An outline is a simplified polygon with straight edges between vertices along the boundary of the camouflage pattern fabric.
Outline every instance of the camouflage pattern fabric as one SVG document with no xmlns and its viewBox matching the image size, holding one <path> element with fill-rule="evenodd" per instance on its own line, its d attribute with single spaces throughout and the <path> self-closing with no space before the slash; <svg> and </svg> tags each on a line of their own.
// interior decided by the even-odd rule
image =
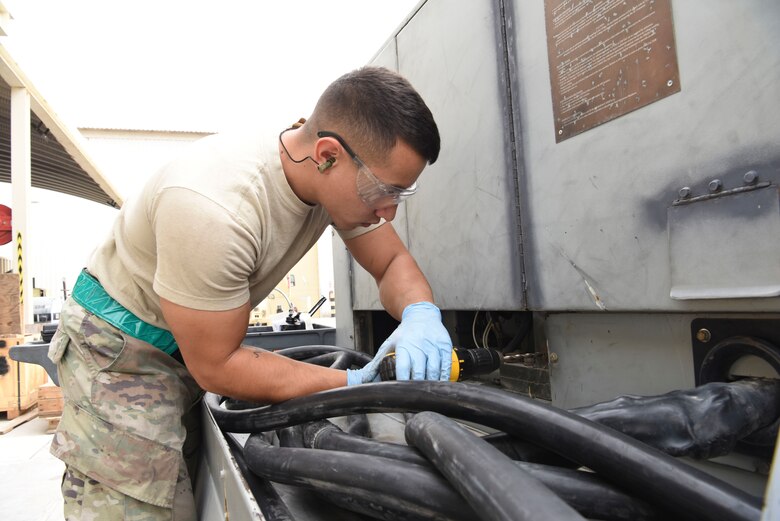
<svg viewBox="0 0 780 521">
<path fill-rule="evenodd" d="M 158 507 L 123 494 L 88 477 L 72 467 L 67 467 L 64 474 L 62 487 L 64 502 L 65 521 L 112 521 L 116 520 L 133 521 L 158 521 L 162 520 L 181 521 L 189 521 L 197 519 L 192 498 L 192 490 L 186 467 L 181 465 L 175 493 L 173 508 Z"/>
<path fill-rule="evenodd" d="M 62 418 L 51 445 L 51 453 L 63 461 L 67 468 L 62 486 L 66 519 L 127 519 L 162 520 L 195 519 L 194 501 L 190 482 L 195 470 L 194 462 L 199 443 L 199 400 L 203 393 L 185 367 L 173 358 L 151 345 L 126 335 L 68 298 L 62 310 L 58 329 L 50 343 L 49 356 L 58 366 L 58 374 L 65 402 Z"/>
</svg>

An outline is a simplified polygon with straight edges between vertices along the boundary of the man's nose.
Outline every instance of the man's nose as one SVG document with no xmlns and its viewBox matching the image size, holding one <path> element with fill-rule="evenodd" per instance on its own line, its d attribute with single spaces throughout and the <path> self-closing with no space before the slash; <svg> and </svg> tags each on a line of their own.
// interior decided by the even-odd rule
<svg viewBox="0 0 780 521">
<path fill-rule="evenodd" d="M 375 210 L 375 215 L 389 222 L 393 220 L 396 214 L 397 210 L 397 205 L 393 205 Z"/>
</svg>

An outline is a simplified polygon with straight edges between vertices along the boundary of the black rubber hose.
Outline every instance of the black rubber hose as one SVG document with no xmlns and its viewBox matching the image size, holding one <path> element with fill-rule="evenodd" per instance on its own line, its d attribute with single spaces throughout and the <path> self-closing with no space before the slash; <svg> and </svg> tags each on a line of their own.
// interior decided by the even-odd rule
<svg viewBox="0 0 780 521">
<path fill-rule="evenodd" d="M 607 521 L 664 521 L 680 518 L 661 511 L 640 500 L 628 495 L 601 479 L 595 473 L 538 464 L 516 461 L 514 463 L 547 486 L 557 495 L 586 518 Z"/>
<path fill-rule="evenodd" d="M 717 382 L 690 389 L 674 391 L 658 396 L 622 396 L 610 401 L 575 409 L 571 412 L 615 429 L 674 456 L 689 456 L 699 459 L 707 459 L 731 453 L 739 440 L 774 422 L 780 414 L 780 381 L 772 379 L 746 379 L 729 383 Z"/>
<path fill-rule="evenodd" d="M 371 426 L 366 414 L 353 414 L 346 417 L 346 426 L 345 430 L 347 433 L 368 438 L 372 437 Z"/>
<path fill-rule="evenodd" d="M 326 353 L 308 358 L 304 360 L 308 363 L 321 366 L 329 367 L 342 370 L 350 368 L 354 364 L 356 363 L 354 356 L 349 353 L 343 352 L 334 352 L 330 353 Z"/>
<path fill-rule="evenodd" d="M 631 497 L 608 484 L 592 473 L 543 465 L 515 461 L 514 463 L 547 486 L 557 495 L 586 518 L 597 519 L 604 521 L 657 521 L 669 519 L 669 516 L 657 512 L 644 502 Z M 304 429 L 304 446 L 314 449 L 344 451 L 383 457 L 423 466 L 430 466 L 430 461 L 414 447 L 364 438 L 344 433 L 337 426 L 326 420 L 307 423 Z"/>
<path fill-rule="evenodd" d="M 304 425 L 293 425 L 285 428 L 277 429 L 276 432 L 280 445 L 285 447 L 298 448 L 305 448 L 304 437 Z"/>
<path fill-rule="evenodd" d="M 420 450 L 479 514 L 481 519 L 504 521 L 528 521 L 540 519 L 561 520 L 585 520 L 582 516 L 539 481 L 513 463 L 507 456 L 472 434 L 449 418 L 435 412 L 420 412 L 408 423 L 405 431 L 407 442 Z"/>
<path fill-rule="evenodd" d="M 371 356 L 363 352 L 352 349 L 337 346 L 321 345 L 309 345 L 305 346 L 299 346 L 280 349 L 273 352 L 296 360 L 305 360 L 310 358 L 328 353 L 345 353 L 353 358 L 355 364 L 361 367 L 372 360 Z"/>
<path fill-rule="evenodd" d="M 332 450 L 357 453 L 388 458 L 395 460 L 424 466 L 429 464 L 428 460 L 414 448 L 404 445 L 380 441 L 343 432 L 339 427 L 327 420 L 319 420 L 305 425 L 303 437 L 305 446 L 313 449 Z"/>
<path fill-rule="evenodd" d="M 244 449 L 231 433 L 226 433 L 225 438 L 229 446 L 243 477 L 246 481 L 264 517 L 268 521 L 295 521 L 295 519 L 271 483 L 267 480 L 251 472 L 248 467 L 244 455 Z"/>
<path fill-rule="evenodd" d="M 761 500 L 621 433 L 568 412 L 525 397 L 486 387 L 453 382 L 406 381 L 377 383 L 329 390 L 268 407 L 239 412 L 218 408 L 219 398 L 207 395 L 206 400 L 212 407 L 215 418 L 225 430 L 233 432 L 256 432 L 346 414 L 411 410 L 439 412 L 447 416 L 471 421 L 503 431 L 554 451 L 599 473 L 603 478 L 615 483 L 652 504 L 685 516 L 716 521 L 760 519 Z"/>
<path fill-rule="evenodd" d="M 578 468 L 580 465 L 557 454 L 556 453 L 506 434 L 502 432 L 485 435 L 482 439 L 490 444 L 513 460 L 540 464 L 550 466 L 556 466 L 568 468 Z"/>
<path fill-rule="evenodd" d="M 478 517 L 468 504 L 458 495 L 441 475 L 429 468 L 368 455 L 343 452 L 273 447 L 263 440 L 261 434 L 252 434 L 247 441 L 244 453 L 248 467 L 256 474 L 272 481 L 305 487 L 324 493 L 356 498 L 376 509 L 370 515 L 384 519 L 389 514 L 401 512 L 407 518 L 472 521 Z"/>
</svg>

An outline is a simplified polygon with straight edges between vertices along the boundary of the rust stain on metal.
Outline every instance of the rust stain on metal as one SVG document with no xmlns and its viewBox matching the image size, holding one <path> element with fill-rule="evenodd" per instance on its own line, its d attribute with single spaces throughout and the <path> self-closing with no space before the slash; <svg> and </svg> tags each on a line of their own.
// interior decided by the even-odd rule
<svg viewBox="0 0 780 521">
<path fill-rule="evenodd" d="M 545 0 L 545 12 L 556 142 L 559 142 L 670 95 L 680 91 L 680 84 L 673 28 L 670 0 Z"/>
</svg>

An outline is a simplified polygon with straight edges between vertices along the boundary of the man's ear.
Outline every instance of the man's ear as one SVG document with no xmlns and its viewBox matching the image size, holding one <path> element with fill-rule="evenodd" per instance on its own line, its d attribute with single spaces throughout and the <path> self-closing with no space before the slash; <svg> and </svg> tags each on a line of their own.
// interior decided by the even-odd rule
<svg viewBox="0 0 780 521">
<path fill-rule="evenodd" d="M 319 138 L 315 144 L 314 157 L 313 157 L 318 164 L 318 170 L 322 173 L 333 166 L 336 162 L 339 154 L 341 150 L 338 143 L 335 139 L 328 137 L 322 137 L 324 138 Z"/>
</svg>

